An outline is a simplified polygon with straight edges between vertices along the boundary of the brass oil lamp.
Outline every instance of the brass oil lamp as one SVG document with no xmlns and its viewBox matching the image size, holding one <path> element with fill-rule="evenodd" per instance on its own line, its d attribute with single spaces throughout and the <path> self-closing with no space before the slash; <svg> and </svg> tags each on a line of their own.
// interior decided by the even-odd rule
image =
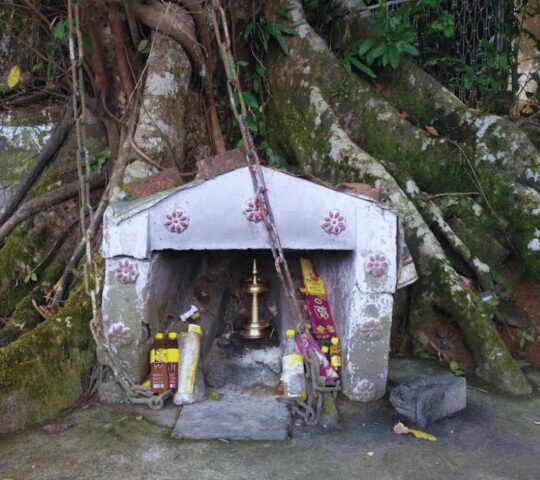
<svg viewBox="0 0 540 480">
<path fill-rule="evenodd" d="M 266 337 L 268 333 L 269 323 L 261 319 L 259 315 L 259 295 L 267 291 L 268 290 L 266 281 L 260 279 L 258 275 L 256 260 L 254 258 L 253 263 L 253 269 L 251 278 L 246 279 L 244 286 L 244 291 L 252 295 L 252 301 L 251 316 L 244 324 L 240 334 L 243 338 L 250 339 L 260 339 Z"/>
</svg>

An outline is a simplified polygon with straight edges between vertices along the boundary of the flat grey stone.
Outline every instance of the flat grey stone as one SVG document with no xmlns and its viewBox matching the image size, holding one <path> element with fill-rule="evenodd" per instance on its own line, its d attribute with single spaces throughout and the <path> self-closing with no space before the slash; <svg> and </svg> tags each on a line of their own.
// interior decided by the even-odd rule
<svg viewBox="0 0 540 480">
<path fill-rule="evenodd" d="M 184 406 L 172 433 L 172 437 L 176 438 L 199 439 L 258 440 L 284 440 L 288 438 L 291 428 L 291 418 L 287 406 L 272 396 L 249 394 L 225 391 L 219 401 L 208 400 L 200 403 Z"/>
<path fill-rule="evenodd" d="M 399 413 L 411 420 L 417 425 L 422 428 L 431 423 L 456 413 L 466 407 L 466 381 L 464 377 L 457 377 L 451 374 L 445 374 L 432 376 L 424 375 L 416 377 L 401 384 L 390 392 L 390 402 Z"/>
</svg>

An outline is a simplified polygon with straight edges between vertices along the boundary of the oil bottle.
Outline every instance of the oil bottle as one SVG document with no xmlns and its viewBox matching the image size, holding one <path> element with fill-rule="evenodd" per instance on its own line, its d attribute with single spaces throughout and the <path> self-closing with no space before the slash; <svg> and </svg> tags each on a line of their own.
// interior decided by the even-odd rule
<svg viewBox="0 0 540 480">
<path fill-rule="evenodd" d="M 168 390 L 167 352 L 164 336 L 163 332 L 157 332 L 151 347 L 150 354 L 150 387 L 153 393 L 161 393 Z"/>
<path fill-rule="evenodd" d="M 340 344 L 338 337 L 331 337 L 331 345 L 329 350 L 330 358 L 330 364 L 339 374 L 342 366 L 342 352 Z"/>
<path fill-rule="evenodd" d="M 286 333 L 286 338 L 283 359 L 282 357 L 283 380 L 284 395 L 289 398 L 297 398 L 303 401 L 307 398 L 304 370 L 304 364 L 302 356 L 299 353 L 295 341 L 295 330 L 289 329 Z"/>
<path fill-rule="evenodd" d="M 175 332 L 169 332 L 167 336 L 166 344 L 167 350 L 167 362 L 168 384 L 168 388 L 176 391 L 178 387 L 178 378 L 179 356 L 178 334 Z"/>
</svg>

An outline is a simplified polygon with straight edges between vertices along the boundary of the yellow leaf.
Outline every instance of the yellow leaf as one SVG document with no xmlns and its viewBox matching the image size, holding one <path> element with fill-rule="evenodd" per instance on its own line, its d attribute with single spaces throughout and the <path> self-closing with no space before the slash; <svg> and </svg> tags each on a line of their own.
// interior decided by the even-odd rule
<svg viewBox="0 0 540 480">
<path fill-rule="evenodd" d="M 7 80 L 7 84 L 8 88 L 12 89 L 19 83 L 21 75 L 21 71 L 19 66 L 15 64 L 11 69 L 8 75 Z"/>
<path fill-rule="evenodd" d="M 409 433 L 413 434 L 416 438 L 422 439 L 430 441 L 436 441 L 439 439 L 435 436 L 430 434 L 423 431 L 413 429 L 409 429 Z"/>
<path fill-rule="evenodd" d="M 142 415 L 138 415 L 137 417 L 136 415 L 136 419 L 137 421 L 141 421 L 143 420 L 143 416 Z"/>
</svg>

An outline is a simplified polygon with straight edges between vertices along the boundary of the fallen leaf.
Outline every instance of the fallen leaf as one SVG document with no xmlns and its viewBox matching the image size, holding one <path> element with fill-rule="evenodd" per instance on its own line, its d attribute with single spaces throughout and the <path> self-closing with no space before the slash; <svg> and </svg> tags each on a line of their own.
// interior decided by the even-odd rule
<svg viewBox="0 0 540 480">
<path fill-rule="evenodd" d="M 213 390 L 208 393 L 208 398 L 209 400 L 218 401 L 220 400 L 220 396 L 219 392 Z"/>
<path fill-rule="evenodd" d="M 16 65 L 11 68 L 7 78 L 7 84 L 8 88 L 12 89 L 19 83 L 21 76 L 21 71 L 19 66 L 17 65 Z"/>
<path fill-rule="evenodd" d="M 426 440 L 431 441 L 437 441 L 438 439 L 437 437 L 433 435 L 423 431 L 414 429 L 409 429 L 409 432 L 417 438 Z"/>
<path fill-rule="evenodd" d="M 50 424 L 46 424 L 40 427 L 40 430 L 48 434 L 55 434 L 62 433 L 74 425 L 70 423 L 52 423 Z"/>
<path fill-rule="evenodd" d="M 439 136 L 438 132 L 434 127 L 430 126 L 426 126 L 423 128 L 427 131 L 426 132 L 433 136 L 437 137 Z"/>
<path fill-rule="evenodd" d="M 414 429 L 410 429 L 400 422 L 393 426 L 393 432 L 398 435 L 407 434 L 412 434 L 416 438 L 422 439 L 430 441 L 437 441 L 438 439 L 437 437 L 426 432 L 419 430 Z"/>
<path fill-rule="evenodd" d="M 141 421 L 143 420 L 143 416 L 141 415 L 139 415 L 135 417 L 137 421 Z"/>
</svg>

